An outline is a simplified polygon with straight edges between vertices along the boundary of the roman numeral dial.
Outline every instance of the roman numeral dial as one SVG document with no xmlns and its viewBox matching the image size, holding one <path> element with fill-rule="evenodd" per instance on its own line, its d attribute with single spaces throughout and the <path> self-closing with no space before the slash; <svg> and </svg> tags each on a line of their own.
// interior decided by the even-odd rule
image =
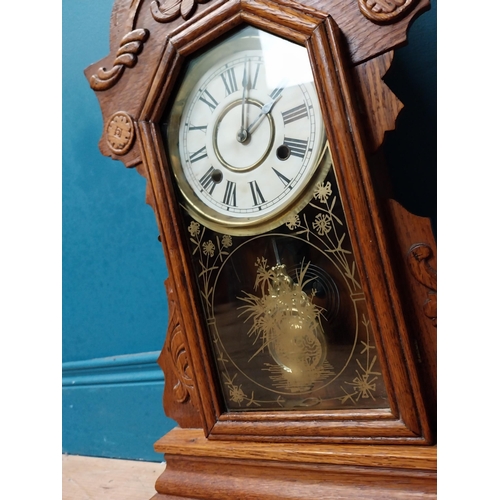
<svg viewBox="0 0 500 500">
<path fill-rule="evenodd" d="M 211 195 L 213 195 L 214 190 L 216 186 L 220 181 L 220 174 L 211 166 L 207 172 L 200 178 L 199 182 L 203 190 L 204 190 Z"/>
<path fill-rule="evenodd" d="M 238 87 L 236 82 L 235 67 L 231 67 L 221 74 L 221 77 L 225 87 L 226 95 L 230 95 L 238 90 Z"/>
<path fill-rule="evenodd" d="M 264 227 L 283 219 L 285 213 L 299 203 L 307 188 L 317 177 L 316 173 L 325 148 L 325 134 L 311 69 L 306 49 L 269 34 L 264 34 L 253 28 L 245 28 L 238 34 L 212 49 L 209 56 L 202 55 L 192 60 L 174 102 L 165 131 L 172 160 L 172 166 L 180 191 L 187 202 L 183 204 L 202 223 L 230 234 L 240 234 L 246 230 L 258 233 L 260 224 Z M 268 45 L 266 37 L 273 42 Z"/>
<path fill-rule="evenodd" d="M 194 163 L 201 160 L 205 158 L 207 158 L 207 153 L 206 146 L 203 146 L 198 150 L 190 154 L 189 155 L 189 159 L 191 163 Z"/>
<path fill-rule="evenodd" d="M 308 141 L 303 139 L 289 138 L 285 137 L 283 143 L 283 144 L 289 148 L 290 154 L 297 157 L 302 159 L 305 155 L 307 150 L 308 145 Z"/>
<path fill-rule="evenodd" d="M 307 108 L 305 104 L 301 104 L 290 109 L 286 111 L 282 112 L 283 122 L 284 120 L 285 125 L 300 119 L 308 117 L 308 113 Z"/>
<path fill-rule="evenodd" d="M 218 102 L 209 91 L 205 89 L 202 94 L 200 98 L 199 97 L 200 101 L 207 105 L 209 107 L 211 111 L 214 111 L 218 105 Z"/>
<path fill-rule="evenodd" d="M 227 181 L 226 188 L 224 195 L 223 203 L 229 206 L 237 207 L 236 206 L 236 183 L 232 181 Z"/>
<path fill-rule="evenodd" d="M 260 205 L 262 205 L 266 201 L 263 196 L 259 186 L 256 181 L 252 181 L 248 184 L 250 184 L 251 192 L 253 200 L 254 206 L 259 207 L 257 208 L 261 209 Z"/>
</svg>

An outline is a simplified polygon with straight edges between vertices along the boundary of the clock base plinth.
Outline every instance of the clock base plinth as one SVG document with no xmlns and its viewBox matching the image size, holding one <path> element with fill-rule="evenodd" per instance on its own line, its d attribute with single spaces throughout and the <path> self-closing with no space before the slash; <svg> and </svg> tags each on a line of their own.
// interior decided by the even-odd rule
<svg viewBox="0 0 500 500">
<path fill-rule="evenodd" d="M 165 454 L 167 467 L 156 483 L 157 494 L 151 500 L 201 499 L 206 500 L 311 500 L 354 499 L 358 500 L 429 499 L 436 499 L 436 462 L 437 448 L 433 446 L 381 445 L 331 445 L 296 443 L 271 443 L 236 441 L 223 441 L 206 439 L 201 429 L 185 429 L 175 428 L 155 444 L 155 451 Z"/>
</svg>

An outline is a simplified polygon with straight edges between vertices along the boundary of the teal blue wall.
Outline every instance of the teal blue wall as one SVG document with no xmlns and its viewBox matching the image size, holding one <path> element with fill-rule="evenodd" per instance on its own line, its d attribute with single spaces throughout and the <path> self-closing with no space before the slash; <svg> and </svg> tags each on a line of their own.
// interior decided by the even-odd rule
<svg viewBox="0 0 500 500">
<path fill-rule="evenodd" d="M 162 457 L 152 451 L 152 443 L 172 428 L 174 422 L 164 416 L 162 409 L 162 375 L 155 362 L 163 343 L 168 320 L 168 310 L 163 282 L 167 274 L 153 211 L 145 203 L 145 180 L 132 169 L 128 171 L 121 163 L 102 156 L 97 147 L 102 131 L 102 119 L 98 103 L 83 74 L 84 68 L 108 54 L 109 22 L 113 0 L 63 0 L 63 350 L 63 453 L 161 461 Z M 398 129 L 388 134 L 384 147 L 395 189 L 396 198 L 413 212 L 436 221 L 436 0 L 432 10 L 422 15 L 410 29 L 408 46 L 398 50 L 386 81 L 406 106 L 398 120 Z"/>
<path fill-rule="evenodd" d="M 153 211 L 145 202 L 145 180 L 132 169 L 126 169 L 122 163 L 102 156 L 97 147 L 103 128 L 99 104 L 83 73 L 84 68 L 108 54 L 109 19 L 113 0 L 88 0 L 81 2 L 68 0 L 63 3 L 63 202 L 63 318 L 64 324 L 63 361 L 72 361 L 113 355 L 157 350 L 161 348 L 167 321 L 166 297 L 163 282 L 167 273 Z"/>
<path fill-rule="evenodd" d="M 63 365 L 63 453 L 162 461 L 152 448 L 153 443 L 173 427 L 174 422 L 166 418 L 162 409 L 163 376 L 155 361 L 163 344 L 168 320 L 166 295 L 163 283 L 168 274 L 166 268 L 153 211 L 145 202 L 145 180 L 136 172 L 125 168 L 122 163 L 103 157 L 97 148 L 103 125 L 98 102 L 83 73 L 85 67 L 109 54 L 109 22 L 113 0 L 63 0 L 63 327 L 62 361 Z M 146 377 L 136 377 L 140 367 L 150 374 Z"/>
</svg>

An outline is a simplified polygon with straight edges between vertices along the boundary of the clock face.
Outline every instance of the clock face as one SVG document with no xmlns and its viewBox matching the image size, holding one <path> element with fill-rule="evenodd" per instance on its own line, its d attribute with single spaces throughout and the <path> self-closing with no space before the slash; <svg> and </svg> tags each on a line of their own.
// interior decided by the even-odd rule
<svg viewBox="0 0 500 500">
<path fill-rule="evenodd" d="M 325 173 L 324 162 L 326 143 L 324 127 L 307 52 L 305 48 L 253 28 L 246 28 L 235 37 L 217 46 L 191 63 L 176 98 L 164 129 L 168 142 L 171 161 L 177 181 L 188 208 L 198 220 L 210 227 L 221 229 L 230 234 L 254 234 L 278 225 L 291 211 L 300 209 L 314 183 Z"/>
</svg>

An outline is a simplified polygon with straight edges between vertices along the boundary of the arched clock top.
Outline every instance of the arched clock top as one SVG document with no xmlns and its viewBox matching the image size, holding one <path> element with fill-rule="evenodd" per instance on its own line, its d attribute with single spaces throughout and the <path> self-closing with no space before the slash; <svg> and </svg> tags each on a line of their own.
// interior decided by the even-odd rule
<svg viewBox="0 0 500 500">
<path fill-rule="evenodd" d="M 154 78 L 157 66 L 161 63 L 168 39 L 176 36 L 180 28 L 192 26 L 203 19 L 208 20 L 212 11 L 239 8 L 250 13 L 254 11 L 264 15 L 267 10 L 275 10 L 274 18 L 286 20 L 286 9 L 296 5 L 305 13 L 323 12 L 335 20 L 345 42 L 345 61 L 348 66 L 357 66 L 404 43 L 409 23 L 429 6 L 429 0 L 408 0 L 400 7 L 406 9 L 389 27 L 372 22 L 360 12 L 361 4 L 367 4 L 366 8 L 377 15 L 383 11 L 375 3 L 358 0 L 345 1 L 309 0 L 299 3 L 281 0 L 270 2 L 262 0 L 168 0 L 164 1 L 116 0 L 113 8 L 110 32 L 110 54 L 100 61 L 89 66 L 85 72 L 91 87 L 95 90 L 102 109 L 105 127 L 113 113 L 123 111 L 133 117 L 137 117 L 146 97 L 146 93 Z M 105 129 L 100 144 L 101 153 L 121 160 L 129 167 L 137 164 L 140 153 L 136 144 L 126 153 L 118 155 L 108 143 Z M 393 127 L 395 116 L 389 124 L 381 127 Z M 368 83 L 361 83 L 365 88 Z"/>
</svg>

